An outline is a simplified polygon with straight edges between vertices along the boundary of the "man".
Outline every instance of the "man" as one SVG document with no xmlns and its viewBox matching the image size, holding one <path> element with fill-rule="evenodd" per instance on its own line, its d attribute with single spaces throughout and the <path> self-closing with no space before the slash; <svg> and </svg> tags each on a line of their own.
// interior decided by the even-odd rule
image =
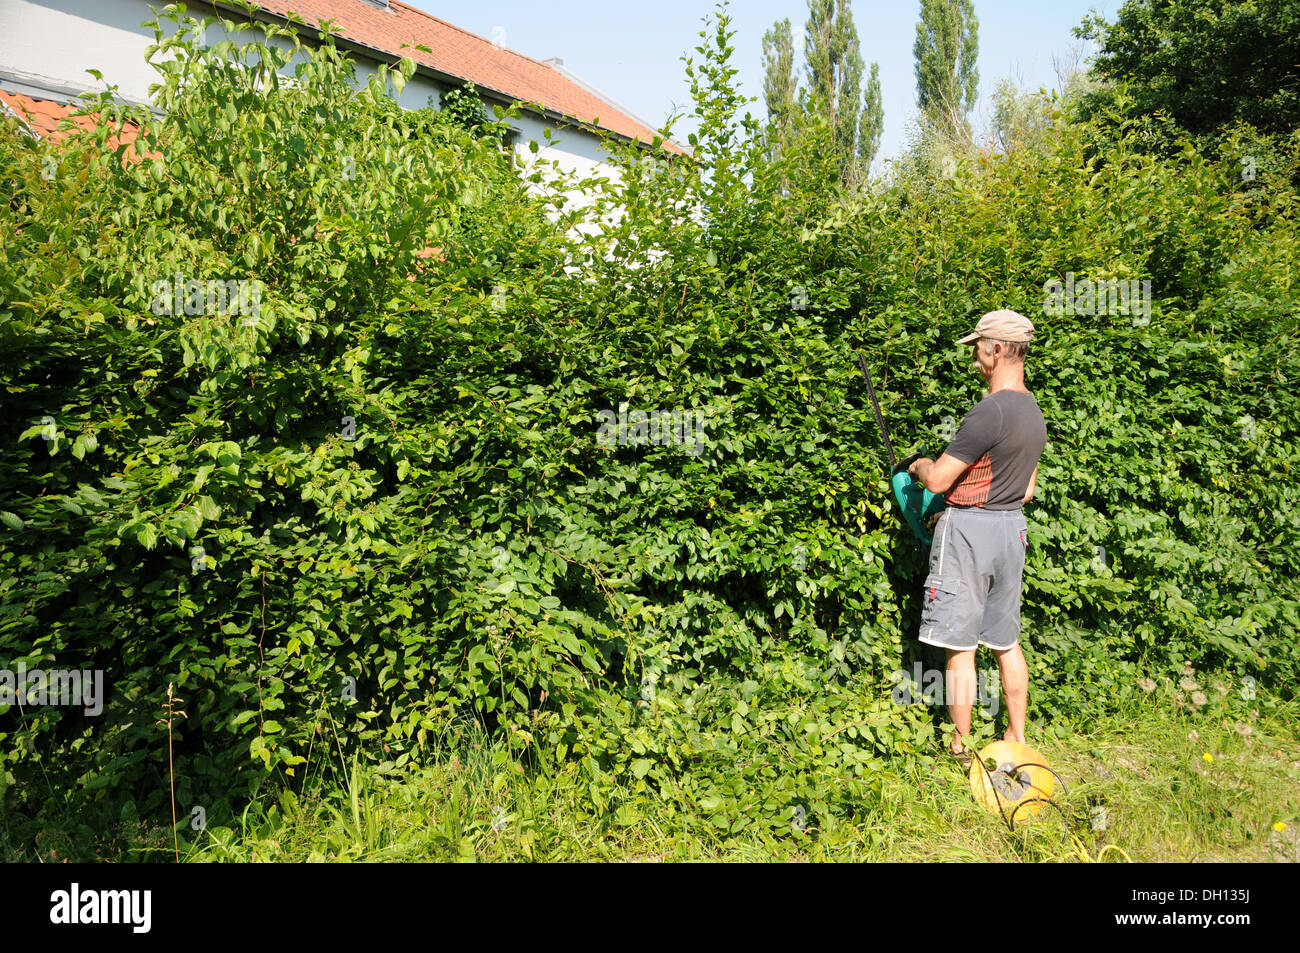
<svg viewBox="0 0 1300 953">
<path fill-rule="evenodd" d="M 989 646 L 997 656 L 1008 720 L 1004 739 L 1023 743 L 1028 684 L 1027 666 L 1019 644 L 1021 589 L 1028 540 L 1022 506 L 1032 498 L 1036 485 L 1039 458 L 1046 444 L 1046 424 L 1037 403 L 1024 384 L 1024 358 L 1035 328 L 1027 318 L 1009 309 L 985 313 L 973 332 L 956 343 L 972 345 L 974 366 L 989 384 L 988 394 L 966 415 L 954 439 L 938 460 L 919 458 L 908 471 L 930 490 L 946 494 L 948 505 L 934 524 L 929 573 L 925 582 L 920 642 L 945 649 L 949 710 L 955 729 L 951 752 L 967 767 L 971 760 L 962 743 L 969 732 L 975 688 L 975 654 L 979 645 Z"/>
</svg>

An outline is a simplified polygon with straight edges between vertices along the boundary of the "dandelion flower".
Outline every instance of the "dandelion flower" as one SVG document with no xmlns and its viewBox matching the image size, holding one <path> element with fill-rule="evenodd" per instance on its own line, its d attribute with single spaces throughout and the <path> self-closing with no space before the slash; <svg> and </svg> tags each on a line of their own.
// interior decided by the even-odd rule
<svg viewBox="0 0 1300 953">
<path fill-rule="evenodd" d="M 1202 759 L 1207 763 L 1212 763 L 1214 759 L 1212 755 L 1208 752 L 1203 754 Z"/>
<path fill-rule="evenodd" d="M 1191 697 L 1193 704 L 1199 707 L 1207 704 L 1207 697 L 1202 691 L 1194 691 Z"/>
<path fill-rule="evenodd" d="M 1249 736 L 1253 733 L 1253 729 L 1250 725 L 1240 722 L 1236 723 L 1236 731 L 1243 736 Z"/>
<path fill-rule="evenodd" d="M 1273 829 L 1278 832 L 1281 832 L 1285 830 L 1287 826 L 1284 822 L 1279 821 L 1273 825 Z"/>
<path fill-rule="evenodd" d="M 1156 686 L 1154 681 L 1149 678 L 1141 678 L 1137 683 L 1140 688 L 1147 692 L 1153 692 Z"/>
<path fill-rule="evenodd" d="M 1199 686 L 1194 680 L 1189 677 L 1183 677 L 1179 683 L 1180 687 L 1189 692 L 1197 690 Z"/>
</svg>

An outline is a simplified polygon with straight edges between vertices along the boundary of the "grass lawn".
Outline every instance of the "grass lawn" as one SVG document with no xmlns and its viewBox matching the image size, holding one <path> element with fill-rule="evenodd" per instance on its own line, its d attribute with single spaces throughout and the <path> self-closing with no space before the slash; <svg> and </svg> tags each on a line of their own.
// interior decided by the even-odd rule
<svg viewBox="0 0 1300 953">
<path fill-rule="evenodd" d="M 894 762 L 885 773 L 877 800 L 852 819 L 832 818 L 783 837 L 722 836 L 706 817 L 689 817 L 649 798 L 631 796 L 603 813 L 593 809 L 575 765 L 547 777 L 530 776 L 481 739 L 424 768 L 394 778 L 357 770 L 347 786 L 312 798 L 285 797 L 280 804 L 250 811 L 240 830 L 215 830 L 194 845 L 187 859 L 202 861 L 354 860 L 611 861 L 719 860 L 852 861 L 1300 861 L 1300 733 L 1294 704 L 1263 718 L 1237 705 L 1211 703 L 1198 715 L 1151 697 L 1133 709 L 1103 718 L 1038 746 L 1071 790 L 1065 805 L 1070 827 L 1050 810 L 1014 833 L 975 803 L 961 769 L 945 758 Z"/>
<path fill-rule="evenodd" d="M 553 772 L 527 771 L 488 738 L 472 730 L 425 765 L 389 773 L 354 765 L 306 796 L 290 789 L 252 804 L 235 824 L 193 832 L 181 816 L 183 861 L 692 861 L 1194 861 L 1299 862 L 1300 854 L 1300 702 L 1278 706 L 1268 713 L 1225 692 L 1212 693 L 1204 708 L 1196 712 L 1159 693 L 1045 741 L 1029 737 L 1070 788 L 1063 817 L 1049 810 L 1014 832 L 976 803 L 961 768 L 942 754 L 937 734 L 934 757 L 885 759 L 873 797 L 849 817 L 807 818 L 801 832 L 727 834 L 705 813 L 688 814 L 661 800 L 623 787 L 604 811 L 595 808 L 577 764 L 570 762 Z M 33 836 L 35 822 L 9 818 L 1 832 L 4 860 L 172 860 L 173 848 L 167 825 L 115 825 L 88 838 L 85 818 L 73 830 L 45 827 Z"/>
</svg>

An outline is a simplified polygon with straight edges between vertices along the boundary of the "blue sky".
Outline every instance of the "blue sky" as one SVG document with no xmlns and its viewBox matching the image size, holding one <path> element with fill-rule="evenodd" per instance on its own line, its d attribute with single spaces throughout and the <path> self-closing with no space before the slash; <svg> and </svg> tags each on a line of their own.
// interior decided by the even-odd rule
<svg viewBox="0 0 1300 953">
<path fill-rule="evenodd" d="M 447 21 L 538 60 L 559 56 L 568 69 L 658 128 L 676 106 L 687 112 L 692 105 L 682 55 L 694 54 L 705 17 L 714 10 L 714 0 L 660 0 L 632 3 L 615 0 L 562 0 L 556 3 L 526 0 L 405 0 Z M 974 0 L 979 26 L 980 102 L 972 116 L 978 130 L 983 126 L 991 91 L 1001 77 L 1013 77 L 1029 88 L 1057 86 L 1052 56 L 1070 56 L 1077 42 L 1070 31 L 1092 9 L 1112 19 L 1122 0 Z M 907 125 L 916 112 L 912 48 L 920 6 L 919 0 L 853 0 L 851 6 L 865 62 L 879 61 L 886 124 L 879 158 L 896 154 L 905 146 Z M 742 91 L 759 99 L 748 106 L 759 118 L 767 114 L 762 99 L 762 36 L 779 19 L 790 18 L 795 39 L 796 69 L 803 71 L 802 41 L 807 12 L 807 0 L 732 0 L 729 7 L 734 33 L 732 65 L 738 68 Z M 694 126 L 685 118 L 673 130 L 680 142 Z"/>
</svg>

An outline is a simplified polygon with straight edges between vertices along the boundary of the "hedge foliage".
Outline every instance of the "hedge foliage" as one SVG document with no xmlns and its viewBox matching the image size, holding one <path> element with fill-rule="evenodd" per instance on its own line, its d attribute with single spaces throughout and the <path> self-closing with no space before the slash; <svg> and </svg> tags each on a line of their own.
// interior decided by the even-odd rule
<svg viewBox="0 0 1300 953">
<path fill-rule="evenodd" d="M 487 139 L 392 102 L 411 64 L 358 88 L 335 47 L 285 35 L 203 47 L 158 26 L 159 117 L 100 99 L 97 126 L 53 146 L 5 128 L 0 167 L 8 195 L 0 254 L 0 365 L 8 438 L 0 443 L 0 665 L 104 670 L 109 694 L 102 715 L 30 705 L 0 713 L 7 809 L 31 812 L 99 801 L 165 819 L 172 771 L 178 807 L 228 805 L 343 754 L 401 767 L 467 714 L 516 740 L 522 753 L 583 772 L 598 805 L 609 801 L 615 776 L 730 829 L 789 826 L 791 804 L 814 815 L 859 809 L 890 760 L 935 745 L 931 712 L 891 701 L 895 672 L 913 664 L 922 554 L 892 510 L 881 443 L 853 356 L 865 348 L 897 446 L 938 451 L 982 389 L 956 339 L 987 309 L 1017 308 L 1040 328 L 1026 370 L 1050 429 L 1030 519 L 1022 640 L 1030 660 L 1032 732 L 1091 713 L 1189 665 L 1249 676 L 1263 705 L 1291 696 L 1297 677 L 1297 500 L 1296 139 L 1243 181 L 1239 156 L 1152 158 L 1133 148 L 1122 112 L 1106 117 L 1106 136 L 1056 109 L 1046 147 L 966 155 L 942 171 L 898 174 L 855 196 L 839 194 L 817 132 L 772 165 L 728 65 L 732 32 L 724 10 L 706 29 L 688 69 L 697 113 L 694 158 L 608 140 L 618 174 L 576 182 L 599 200 L 573 209 L 543 164 L 521 178 Z M 1067 276 L 1151 282 L 1150 323 L 1135 315 L 1045 315 L 1043 283 Z M 191 281 L 255 283 L 256 308 L 194 315 L 158 304 Z M 612 442 L 599 430 L 621 406 L 692 414 L 702 447 L 633 424 Z M 180 698 L 169 769 L 167 686 Z M 145 127 L 131 147 L 113 141 L 127 120 Z"/>
</svg>

